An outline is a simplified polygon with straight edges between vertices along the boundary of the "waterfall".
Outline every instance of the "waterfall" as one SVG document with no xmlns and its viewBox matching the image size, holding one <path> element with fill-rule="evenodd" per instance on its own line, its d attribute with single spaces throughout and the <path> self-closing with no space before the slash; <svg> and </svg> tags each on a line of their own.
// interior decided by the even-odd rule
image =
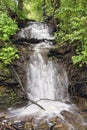
<svg viewBox="0 0 87 130">
<path fill-rule="evenodd" d="M 68 123 L 62 114 L 62 111 L 67 111 L 71 113 L 75 114 L 80 117 L 78 113 L 77 114 L 77 109 L 75 105 L 70 102 L 70 100 L 68 92 L 68 79 L 67 74 L 63 66 L 57 64 L 51 59 L 47 57 L 47 54 L 50 48 L 53 46 L 51 41 L 49 40 L 54 40 L 54 38 L 49 29 L 47 25 L 42 23 L 31 23 L 31 25 L 23 29 L 19 32 L 19 35 L 24 38 L 28 38 L 29 37 L 34 39 L 38 39 L 40 40 L 44 39 L 44 42 L 40 42 L 36 44 L 32 45 L 33 51 L 33 52 L 30 57 L 29 61 L 26 68 L 27 81 L 26 86 L 26 93 L 29 99 L 31 99 L 36 102 L 40 105 L 45 109 L 45 111 L 36 105 L 29 102 L 29 103 L 25 108 L 25 106 L 21 108 L 15 109 L 14 109 L 9 112 L 12 117 L 16 116 L 20 118 L 23 117 L 29 116 L 33 117 L 37 119 L 40 118 L 40 119 L 44 118 L 49 119 L 54 117 L 58 117 L 60 119 L 68 125 L 70 130 L 74 130 L 73 126 Z M 30 32 L 30 36 L 29 34 Z"/>
<path fill-rule="evenodd" d="M 37 45 L 36 46 L 34 49 L 34 53 L 31 55 L 28 67 L 27 68 L 27 90 L 26 88 L 28 96 L 28 97 L 33 100 L 47 99 L 54 100 L 65 100 L 67 99 L 68 101 L 68 80 L 67 75 L 64 69 L 54 64 L 54 62 L 47 59 L 49 61 L 46 61 L 41 54 L 41 53 L 43 50 L 47 45 L 47 43 L 39 43 L 41 44 Z M 50 48 L 49 41 L 48 43 L 48 44 Z M 42 45 L 42 49 L 41 47 Z"/>
</svg>

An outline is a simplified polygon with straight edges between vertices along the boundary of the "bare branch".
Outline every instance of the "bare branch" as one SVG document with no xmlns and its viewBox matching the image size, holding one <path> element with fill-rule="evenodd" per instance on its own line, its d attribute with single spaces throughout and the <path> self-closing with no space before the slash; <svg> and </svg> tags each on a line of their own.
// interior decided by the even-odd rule
<svg viewBox="0 0 87 130">
<path fill-rule="evenodd" d="M 16 78 L 18 81 L 21 87 L 22 91 L 26 94 L 26 92 L 24 88 L 20 78 L 17 72 L 16 72 L 14 67 L 12 65 L 11 68 L 13 71 L 16 77 Z M 45 110 L 43 107 L 31 99 L 29 97 L 28 100 L 42 109 Z"/>
</svg>

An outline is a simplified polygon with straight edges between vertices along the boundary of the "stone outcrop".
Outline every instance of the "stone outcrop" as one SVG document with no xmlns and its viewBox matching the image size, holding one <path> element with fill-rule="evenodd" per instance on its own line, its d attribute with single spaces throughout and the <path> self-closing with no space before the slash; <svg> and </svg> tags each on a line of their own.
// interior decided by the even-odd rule
<svg viewBox="0 0 87 130">
<path fill-rule="evenodd" d="M 12 120 L 11 117 L 9 120 L 9 117 L 7 121 L 7 119 L 4 120 L 5 117 L 2 116 L 4 115 L 0 116 L 0 128 L 1 128 L 0 130 L 3 130 L 4 127 L 4 129 L 15 130 L 69 130 L 67 129 L 72 128 L 72 124 L 74 128 L 75 126 L 75 129 L 81 130 L 85 130 L 86 127 L 80 124 L 80 119 L 74 114 L 70 113 L 66 111 L 62 111 L 62 115 L 65 117 L 66 121 L 64 123 L 64 121 L 59 119 L 58 117 L 52 118 L 51 118 L 48 120 L 47 121 L 43 119 L 41 119 L 38 121 L 37 121 L 33 118 L 29 118 L 25 117 L 27 118 L 20 120 L 19 121 L 15 119 L 16 120 Z M 69 124 L 67 122 L 68 120 Z"/>
<path fill-rule="evenodd" d="M 69 90 L 70 96 L 71 94 L 74 98 L 75 97 L 79 96 L 87 98 L 87 67 L 85 64 L 83 67 L 79 67 L 79 65 L 73 65 L 72 60 L 72 56 L 74 56 L 75 55 L 76 45 L 71 46 L 71 45 L 67 43 L 68 44 L 66 44 L 59 48 L 56 48 L 50 49 L 50 51 L 48 55 L 49 57 L 53 57 L 53 60 L 54 58 L 57 62 L 58 63 L 59 63 L 64 66 L 65 66 L 66 71 L 67 71 L 69 82 Z"/>
</svg>

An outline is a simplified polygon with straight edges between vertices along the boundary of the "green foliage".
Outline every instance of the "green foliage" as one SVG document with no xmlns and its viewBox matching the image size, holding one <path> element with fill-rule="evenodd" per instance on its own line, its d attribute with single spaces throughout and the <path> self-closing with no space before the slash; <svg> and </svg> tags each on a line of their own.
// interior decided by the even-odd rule
<svg viewBox="0 0 87 130">
<path fill-rule="evenodd" d="M 4 12 L 0 12 L 0 40 L 4 41 L 9 40 L 9 37 L 14 34 L 15 34 L 16 30 L 17 32 L 18 27 L 16 22 L 14 21 L 16 20 L 13 20 L 9 17 L 8 16 L 6 12 L 2 13 Z"/>
<path fill-rule="evenodd" d="M 10 42 L 10 36 L 15 34 L 18 29 L 18 27 L 16 21 L 9 17 L 6 11 L 4 12 L 0 11 L 0 17 L 1 15 L 0 20 L 0 45 L 1 43 L 0 47 L 1 45 L 0 52 L 0 59 L 3 63 L 7 65 L 8 64 L 9 64 L 16 58 L 18 58 L 18 55 L 15 53 L 17 53 L 17 49 L 16 48 L 12 46 L 5 42 L 8 41 Z"/>
<path fill-rule="evenodd" d="M 76 54 L 78 55 L 72 57 L 73 63 L 75 64 L 79 63 L 80 68 L 83 64 L 87 64 L 87 42 L 85 42 L 81 47 L 76 50 Z"/>
<path fill-rule="evenodd" d="M 1 61 L 0 65 L 2 66 L 3 65 L 1 64 L 6 65 L 10 64 L 15 58 L 18 58 L 17 51 L 17 49 L 13 46 L 8 43 L 6 43 L 7 41 L 10 42 L 10 36 L 15 34 L 18 29 L 18 27 L 16 21 L 11 18 L 8 14 L 9 14 L 9 10 L 15 12 L 17 8 L 17 5 L 15 1 L 13 0 L 9 1 L 11 0 L 0 0 L 0 48 L 1 46 L 0 51 L 0 61 Z"/>
<path fill-rule="evenodd" d="M 1 8 L 5 10 L 8 9 L 9 9 L 15 12 L 15 11 L 17 7 L 17 2 L 16 4 L 15 0 L 0 0 L 0 4 L 2 7 Z"/>
<path fill-rule="evenodd" d="M 27 5 L 28 3 L 28 1 L 26 0 L 4 0 L 0 0 L 0 10 L 3 11 L 7 11 L 7 12 L 12 14 L 12 13 L 16 14 L 16 19 L 26 19 L 27 17 L 28 12 L 29 13 L 25 5 L 26 1 L 27 1 Z M 20 3 L 21 1 L 21 5 Z M 21 7 L 22 6 L 24 7 Z"/>
<path fill-rule="evenodd" d="M 29 8 L 29 11 L 28 18 L 33 19 L 37 21 L 41 21 L 42 17 L 42 0 L 35 0 L 37 1 L 34 0 L 30 1 L 32 0 L 28 1 L 29 4 L 27 6 L 27 2 L 25 3 L 27 8 Z"/>
<path fill-rule="evenodd" d="M 49 16 L 53 16 L 54 10 L 53 6 L 50 0 L 46 0 L 46 7 L 45 5 L 46 11 L 46 15 Z"/>
<path fill-rule="evenodd" d="M 69 0 L 66 2 L 63 0 L 61 0 L 61 4 L 60 8 L 56 10 L 56 14 L 55 17 L 59 19 L 60 19 L 60 23 L 59 25 L 60 31 L 55 34 L 55 35 L 57 42 L 63 44 L 61 43 L 67 42 L 72 43 L 76 43 L 78 47 L 79 46 L 77 50 L 76 51 L 76 56 L 73 56 L 72 59 L 74 64 L 78 64 L 77 63 L 81 66 L 84 64 L 87 64 L 87 7 L 86 9 L 87 1 L 85 0 L 79 0 L 81 1 L 76 0 L 72 1 L 73 0 Z M 81 44 L 78 44 L 79 43 Z"/>
<path fill-rule="evenodd" d="M 45 0 L 45 5 L 43 5 L 43 0 L 39 0 L 35 1 L 36 0 L 29 0 L 31 1 L 26 1 L 25 4 L 26 9 L 27 7 L 27 11 L 29 8 L 29 11 L 28 18 L 33 19 L 37 21 L 44 21 L 43 11 L 45 8 L 46 17 L 51 16 L 53 16 L 54 10 L 53 6 L 50 0 Z"/>
<path fill-rule="evenodd" d="M 0 51 L 0 60 L 6 65 L 10 64 L 15 58 L 19 58 L 17 53 L 17 49 L 15 47 L 7 46 L 8 47 L 3 47 Z"/>
<path fill-rule="evenodd" d="M 15 101 L 16 96 L 17 96 L 15 92 L 13 91 L 12 90 L 9 97 L 9 101 L 13 102 L 14 101 Z"/>
</svg>

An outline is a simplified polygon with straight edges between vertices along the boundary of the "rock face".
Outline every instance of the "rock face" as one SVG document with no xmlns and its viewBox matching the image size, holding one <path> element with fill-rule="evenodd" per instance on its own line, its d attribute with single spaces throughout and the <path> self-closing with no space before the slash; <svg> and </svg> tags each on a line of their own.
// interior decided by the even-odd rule
<svg viewBox="0 0 87 130">
<path fill-rule="evenodd" d="M 73 65 L 72 60 L 72 56 L 75 55 L 75 51 L 76 47 L 75 45 L 73 46 L 69 46 L 71 45 L 67 44 L 63 46 L 58 49 L 51 49 L 48 55 L 49 57 L 53 57 L 54 58 L 55 56 L 55 60 L 62 65 L 65 66 L 68 76 L 69 82 L 69 90 L 70 96 L 71 94 L 74 98 L 75 97 L 79 96 L 84 97 L 86 98 L 87 96 L 87 67 L 85 64 L 83 67 L 79 67 L 79 65 Z"/>
</svg>

